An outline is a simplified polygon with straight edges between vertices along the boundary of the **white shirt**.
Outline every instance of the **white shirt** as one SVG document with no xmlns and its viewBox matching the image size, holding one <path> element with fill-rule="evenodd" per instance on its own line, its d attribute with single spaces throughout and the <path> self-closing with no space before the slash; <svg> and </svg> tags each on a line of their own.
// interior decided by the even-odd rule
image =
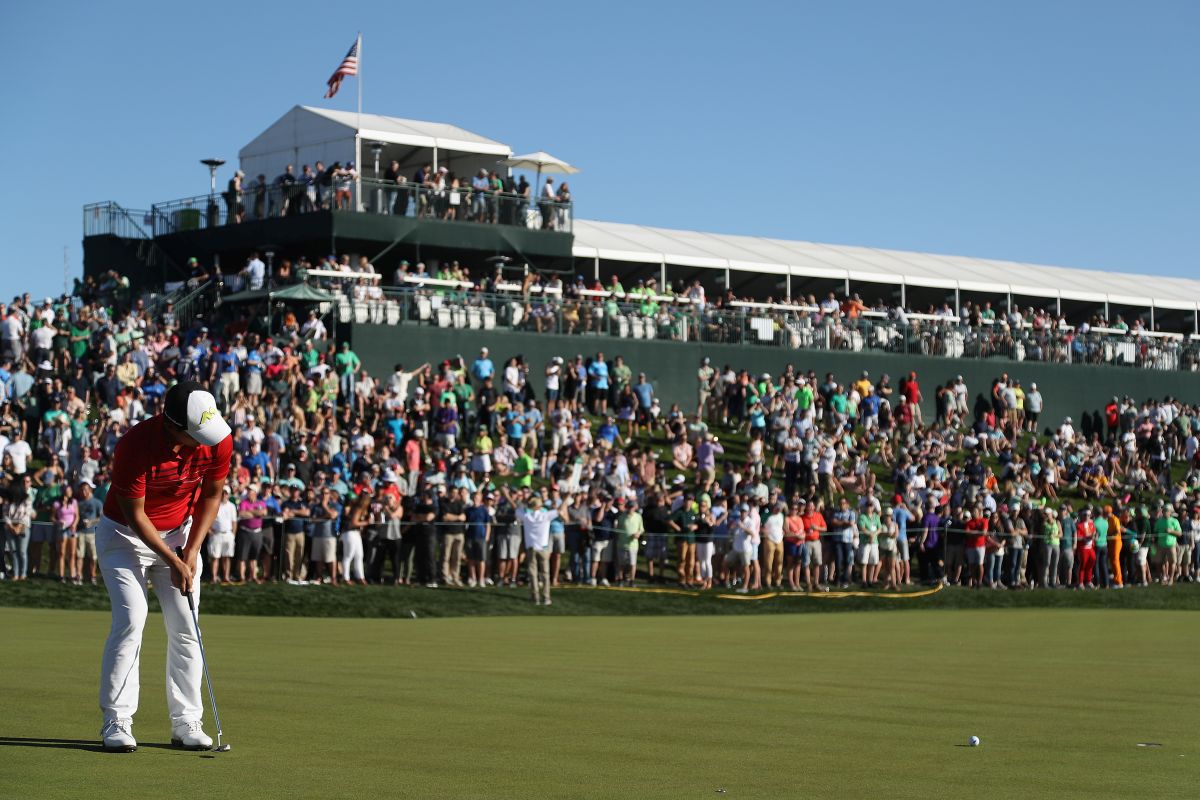
<svg viewBox="0 0 1200 800">
<path fill-rule="evenodd" d="M 259 258 L 254 258 L 247 263 L 246 270 L 248 277 L 249 288 L 253 290 L 263 289 L 265 273 L 265 265 Z"/>
<path fill-rule="evenodd" d="M 521 372 L 519 368 L 515 366 L 507 366 L 504 371 L 505 391 L 518 392 L 521 390 Z"/>
<path fill-rule="evenodd" d="M 0 334 L 7 339 L 17 339 L 21 337 L 23 327 L 20 318 L 14 314 L 10 314 L 0 322 Z"/>
<path fill-rule="evenodd" d="M 8 445 L 4 450 L 12 459 L 14 470 L 17 474 L 23 474 L 27 468 L 27 460 L 32 454 L 32 450 L 29 444 L 23 440 L 18 440 Z"/>
<path fill-rule="evenodd" d="M 237 516 L 237 510 L 234 504 L 230 501 L 226 501 L 219 506 L 218 511 L 213 524 L 213 532 L 216 534 L 230 534 L 234 532 Z"/>
<path fill-rule="evenodd" d="M 549 532 L 551 519 L 555 516 L 555 512 L 544 508 L 536 510 L 521 508 L 516 512 L 516 517 L 523 525 L 525 547 L 541 550 L 548 549 L 550 545 Z"/>
<path fill-rule="evenodd" d="M 301 328 L 301 334 L 303 338 L 310 339 L 325 339 L 327 336 L 326 328 L 321 320 L 318 318 L 306 321 Z"/>
<path fill-rule="evenodd" d="M 389 387 L 391 391 L 399 397 L 402 401 L 407 400 L 411 381 L 415 374 L 414 372 L 395 371 L 389 380 Z"/>
<path fill-rule="evenodd" d="M 773 543 L 782 543 L 784 536 L 784 517 L 782 513 L 776 512 L 769 515 L 762 524 L 762 532 L 768 540 Z"/>
<path fill-rule="evenodd" d="M 760 537 L 761 521 L 756 509 L 752 509 L 740 519 L 740 526 L 742 530 L 747 538 L 747 543 L 753 546 L 757 546 L 760 542 Z"/>
<path fill-rule="evenodd" d="M 31 331 L 30 338 L 35 349 L 50 349 L 53 343 L 55 333 L 53 328 L 47 326 L 43 326 Z"/>
</svg>

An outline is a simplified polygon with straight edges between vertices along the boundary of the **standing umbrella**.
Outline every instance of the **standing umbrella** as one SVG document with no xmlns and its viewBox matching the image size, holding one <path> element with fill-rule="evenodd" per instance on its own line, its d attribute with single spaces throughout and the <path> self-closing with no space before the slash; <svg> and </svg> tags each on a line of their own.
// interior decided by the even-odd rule
<svg viewBox="0 0 1200 800">
<path fill-rule="evenodd" d="M 540 187 L 540 177 L 543 172 L 559 174 L 575 174 L 579 172 L 577 168 L 562 160 L 543 151 L 538 151 L 528 154 L 513 156 L 507 159 L 503 163 L 511 167 L 529 170 L 534 168 L 537 172 L 537 177 L 535 181 L 535 187 Z"/>
</svg>

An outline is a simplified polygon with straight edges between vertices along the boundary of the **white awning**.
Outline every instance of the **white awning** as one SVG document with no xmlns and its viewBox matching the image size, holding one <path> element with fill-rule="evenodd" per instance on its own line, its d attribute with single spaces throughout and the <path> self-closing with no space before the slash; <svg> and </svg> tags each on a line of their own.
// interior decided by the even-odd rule
<svg viewBox="0 0 1200 800">
<path fill-rule="evenodd" d="M 573 225 L 576 257 L 624 260 L 682 266 L 728 264 L 731 271 L 785 272 L 798 276 L 970 291 L 1089 302 L 1193 310 L 1200 301 L 1200 280 L 1028 264 L 1017 262 L 756 237 L 719 234 L 577 219 Z"/>
</svg>

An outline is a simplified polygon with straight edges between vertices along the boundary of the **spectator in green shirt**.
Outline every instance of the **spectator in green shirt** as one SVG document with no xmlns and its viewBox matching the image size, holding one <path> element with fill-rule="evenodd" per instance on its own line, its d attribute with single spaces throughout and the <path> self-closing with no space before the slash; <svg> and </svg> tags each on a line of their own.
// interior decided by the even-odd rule
<svg viewBox="0 0 1200 800">
<path fill-rule="evenodd" d="M 1175 515 L 1174 508 L 1168 505 L 1159 512 L 1159 516 L 1155 519 L 1153 528 L 1158 550 L 1158 559 L 1160 564 L 1161 584 L 1166 585 L 1172 585 L 1179 569 L 1179 559 L 1178 536 L 1182 533 L 1181 526 Z"/>
<path fill-rule="evenodd" d="M 529 488 L 532 484 L 532 478 L 535 467 L 535 460 L 522 448 L 518 448 L 518 455 L 513 464 L 512 472 L 516 479 L 516 486 L 523 488 Z"/>
<path fill-rule="evenodd" d="M 361 368 L 361 363 L 357 355 L 351 350 L 348 342 L 343 342 L 340 350 L 334 357 L 334 366 L 339 378 L 341 394 L 344 402 L 351 402 L 353 398 L 355 375 Z"/>
<path fill-rule="evenodd" d="M 619 557 L 617 580 L 628 586 L 633 586 L 636 578 L 638 550 L 641 536 L 645 533 L 644 521 L 639 511 L 635 500 L 617 499 L 618 514 L 616 522 L 617 541 Z"/>
</svg>

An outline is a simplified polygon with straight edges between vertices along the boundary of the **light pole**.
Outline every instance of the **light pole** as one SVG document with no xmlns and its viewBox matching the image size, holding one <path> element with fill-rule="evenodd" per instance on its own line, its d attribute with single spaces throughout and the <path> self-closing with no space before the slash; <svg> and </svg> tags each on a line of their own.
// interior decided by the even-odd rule
<svg viewBox="0 0 1200 800">
<path fill-rule="evenodd" d="M 374 158 L 374 178 L 376 182 L 376 209 L 377 213 L 384 213 L 381 192 L 379 188 L 379 183 L 380 177 L 379 173 L 380 163 L 380 157 L 386 143 L 378 141 L 374 141 L 370 145 Z"/>
<path fill-rule="evenodd" d="M 218 168 L 226 163 L 224 159 L 214 158 L 207 158 L 200 161 L 203 165 L 207 166 L 210 172 L 210 191 L 209 200 L 207 208 L 207 223 L 208 227 L 216 227 L 219 219 L 219 208 L 215 200 L 216 190 L 216 173 Z"/>
</svg>

